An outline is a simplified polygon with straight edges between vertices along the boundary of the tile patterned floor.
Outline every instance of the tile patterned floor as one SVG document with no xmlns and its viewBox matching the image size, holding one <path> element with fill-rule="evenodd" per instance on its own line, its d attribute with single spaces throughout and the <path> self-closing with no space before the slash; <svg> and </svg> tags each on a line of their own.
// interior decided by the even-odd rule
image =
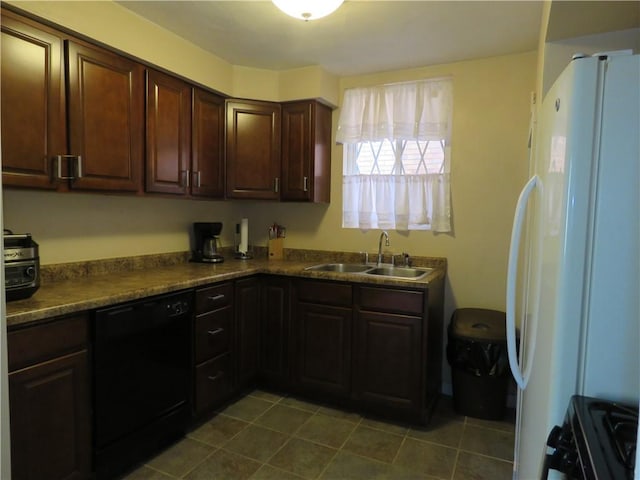
<svg viewBox="0 0 640 480">
<path fill-rule="evenodd" d="M 325 480 L 351 479 L 355 480 L 388 479 L 511 480 L 514 426 L 512 421 L 491 422 L 458 415 L 453 411 L 450 398 L 443 397 L 429 425 L 425 428 L 382 421 L 361 415 L 259 390 L 255 390 L 222 410 L 209 421 L 191 432 L 184 438 L 126 476 L 125 480 L 167 480 L 172 479 L 203 480 L 221 479 L 284 480 L 318 479 Z"/>
</svg>

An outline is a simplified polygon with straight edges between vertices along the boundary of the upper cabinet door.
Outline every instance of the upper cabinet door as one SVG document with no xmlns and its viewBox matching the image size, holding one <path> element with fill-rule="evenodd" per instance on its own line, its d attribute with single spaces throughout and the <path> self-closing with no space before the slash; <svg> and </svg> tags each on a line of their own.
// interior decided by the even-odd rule
<svg viewBox="0 0 640 480">
<path fill-rule="evenodd" d="M 55 156 L 66 154 L 66 133 L 63 52 L 63 38 L 55 31 L 22 19 L 14 14 L 2 9 L 1 61 L 1 122 L 3 183 L 7 185 L 44 188 L 56 188 L 58 184 L 54 179 L 52 170 Z"/>
<path fill-rule="evenodd" d="M 224 198 L 224 183 L 225 179 L 224 162 L 224 130 L 225 102 L 223 97 L 194 87 L 193 92 L 192 141 L 192 174 L 193 178 L 191 191 L 192 195 L 213 198 Z"/>
<path fill-rule="evenodd" d="M 147 192 L 182 194 L 188 193 L 191 180 L 190 164 L 191 158 L 191 86 L 180 79 L 152 70 L 147 70 L 146 101 L 146 177 L 145 188 Z"/>
<path fill-rule="evenodd" d="M 81 157 L 70 188 L 121 191 L 141 191 L 142 183 L 144 128 L 144 69 L 140 64 L 105 50 L 68 40 L 68 78 L 69 153 Z"/>
<path fill-rule="evenodd" d="M 332 114 L 330 108 L 314 100 L 284 103 L 282 107 L 282 200 L 317 202 L 329 203 L 330 199 L 331 151 L 331 118 Z"/>
<path fill-rule="evenodd" d="M 227 113 L 226 188 L 228 198 L 260 199 L 275 200 L 279 199 L 280 183 L 280 158 L 281 106 L 275 103 L 244 100 L 227 101 Z"/>
</svg>

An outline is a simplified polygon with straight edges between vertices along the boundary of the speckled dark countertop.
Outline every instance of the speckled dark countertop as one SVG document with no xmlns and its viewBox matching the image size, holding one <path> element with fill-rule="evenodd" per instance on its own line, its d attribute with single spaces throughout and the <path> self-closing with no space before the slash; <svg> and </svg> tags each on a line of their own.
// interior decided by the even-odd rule
<svg viewBox="0 0 640 480">
<path fill-rule="evenodd" d="M 423 288 L 446 274 L 446 258 L 416 257 L 413 265 L 435 268 L 432 273 L 420 280 L 404 280 L 358 274 L 306 271 L 306 267 L 322 263 L 340 262 L 347 263 L 360 263 L 360 257 L 355 254 L 343 254 L 331 252 L 291 250 L 285 252 L 285 260 L 268 260 L 261 254 L 250 260 L 237 260 L 229 257 L 221 264 L 188 263 L 188 254 L 184 252 L 162 256 L 131 257 L 123 259 L 51 266 L 42 268 L 41 285 L 38 291 L 28 299 L 7 302 L 7 324 L 10 328 L 62 315 L 66 315 L 160 294 L 263 273 L 364 283 Z"/>
</svg>

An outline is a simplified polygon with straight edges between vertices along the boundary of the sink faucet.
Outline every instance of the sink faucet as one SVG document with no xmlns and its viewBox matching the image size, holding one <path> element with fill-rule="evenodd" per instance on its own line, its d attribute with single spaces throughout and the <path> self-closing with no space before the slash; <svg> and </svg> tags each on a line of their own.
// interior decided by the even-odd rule
<svg viewBox="0 0 640 480">
<path fill-rule="evenodd" d="M 389 246 L 390 245 L 389 236 L 387 231 L 382 231 L 379 238 L 379 245 L 377 259 L 377 265 L 380 266 L 382 262 L 382 240 L 384 236 L 386 238 L 385 245 L 385 246 Z"/>
</svg>

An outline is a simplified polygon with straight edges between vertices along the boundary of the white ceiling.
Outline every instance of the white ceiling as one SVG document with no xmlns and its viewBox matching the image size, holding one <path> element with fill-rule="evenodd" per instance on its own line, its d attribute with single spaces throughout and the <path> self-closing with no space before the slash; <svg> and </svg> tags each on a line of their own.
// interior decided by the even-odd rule
<svg viewBox="0 0 640 480">
<path fill-rule="evenodd" d="M 283 14 L 269 1 L 125 1 L 117 2 L 141 16 L 182 37 L 232 64 L 263 69 L 282 70 L 317 65 L 336 75 L 346 76 L 432 65 L 536 50 L 542 14 L 542 1 L 378 1 L 348 0 L 332 15 L 315 21 L 303 22 Z"/>
</svg>

